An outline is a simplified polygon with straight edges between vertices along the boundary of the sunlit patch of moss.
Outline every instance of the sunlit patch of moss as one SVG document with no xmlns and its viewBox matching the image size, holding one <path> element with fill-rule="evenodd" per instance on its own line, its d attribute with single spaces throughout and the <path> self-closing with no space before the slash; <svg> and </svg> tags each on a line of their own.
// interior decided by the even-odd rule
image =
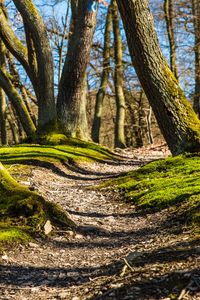
<svg viewBox="0 0 200 300">
<path fill-rule="evenodd" d="M 195 223 L 200 225 L 200 158 L 199 154 L 193 155 L 188 154 L 162 160 L 155 161 L 144 166 L 140 169 L 129 172 L 121 176 L 117 179 L 107 182 L 106 185 L 122 192 L 126 200 L 135 203 L 139 209 L 161 209 L 167 207 L 176 205 L 177 207 L 183 203 L 187 203 L 189 205 L 184 205 L 184 209 L 188 219 Z"/>
<path fill-rule="evenodd" d="M 26 144 L 20 145 L 13 147 L 1 147 L 0 150 L 1 162 L 8 164 L 15 163 L 19 163 L 23 161 L 30 160 L 50 161 L 54 162 L 72 160 L 75 162 L 86 161 L 97 161 L 102 162 L 106 160 L 113 160 L 116 156 L 106 148 L 100 146 L 92 143 L 88 143 L 74 139 L 68 139 L 65 141 L 66 136 L 62 135 L 51 135 L 54 141 L 59 141 L 59 144 L 51 145 L 32 145 Z M 60 143 L 61 137 L 66 143 L 64 144 Z M 59 136 L 57 140 L 55 139 Z"/>
<path fill-rule="evenodd" d="M 64 134 L 56 133 L 49 133 L 47 134 L 41 135 L 38 140 L 40 144 L 49 145 L 53 145 L 66 144 L 68 139 L 67 138 Z"/>
<path fill-rule="evenodd" d="M 84 141 L 77 138 L 69 138 L 65 135 L 60 133 L 52 133 L 52 132 L 47 134 L 39 136 L 39 144 L 46 145 L 55 145 L 53 146 L 60 145 L 64 145 L 70 147 L 76 147 L 76 149 L 85 149 L 93 150 L 106 155 L 111 156 L 113 157 L 113 153 L 107 148 L 100 145 L 96 144 L 92 142 Z"/>
<path fill-rule="evenodd" d="M 16 227 L 5 227 L 5 223 L 3 224 L 0 223 L 0 242 L 8 242 L 17 241 L 15 240 L 22 242 L 22 241 L 25 242 L 30 240 L 30 235 L 23 230 L 20 229 Z"/>
<path fill-rule="evenodd" d="M 12 227 L 11 233 L 13 238 L 19 236 L 16 234 L 14 234 L 15 230 L 19 233 L 24 230 L 30 233 L 37 232 L 43 232 L 45 223 L 49 220 L 55 227 L 75 228 L 75 224 L 62 209 L 61 207 L 56 204 L 51 203 L 46 201 L 43 197 L 16 182 L 15 180 L 4 167 L 0 163 L 0 223 L 3 224 L 3 232 L 2 230 L 2 226 L 0 226 L 0 241 L 1 239 L 5 240 L 6 236 L 10 237 L 9 236 L 9 230 L 7 235 L 5 233 L 8 228 Z"/>
</svg>

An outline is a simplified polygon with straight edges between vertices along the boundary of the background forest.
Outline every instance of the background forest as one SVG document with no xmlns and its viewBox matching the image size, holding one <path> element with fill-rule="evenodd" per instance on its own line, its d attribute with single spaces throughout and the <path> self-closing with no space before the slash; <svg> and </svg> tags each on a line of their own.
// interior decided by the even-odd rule
<svg viewBox="0 0 200 300">
<path fill-rule="evenodd" d="M 108 7 L 100 3 L 97 16 L 96 27 L 93 23 L 94 35 L 91 44 L 90 58 L 84 80 L 84 91 L 82 97 L 81 125 L 78 131 L 72 135 L 86 140 L 91 139 L 109 147 L 136 147 L 155 142 L 160 141 L 162 137 L 149 104 L 132 65 L 122 23 L 115 2 Z M 149 1 L 153 15 L 162 50 L 187 97 L 194 105 L 198 113 L 199 91 L 199 33 L 198 10 L 193 1 L 177 0 L 169 0 L 161 1 Z M 22 101 L 17 104 L 13 97 L 1 89 L 1 105 L 0 110 L 1 118 L 1 141 L 2 145 L 21 142 L 24 138 L 31 136 L 37 123 L 43 125 L 42 119 L 45 119 L 46 108 L 42 109 L 43 104 L 38 103 L 37 90 L 36 85 L 44 85 L 42 75 L 36 80 L 31 80 L 35 72 L 30 73 L 10 47 L 7 50 L 1 41 L 1 65 L 9 74 L 9 82 L 8 91 L 13 87 Z M 54 86 L 48 89 L 53 90 L 56 98 L 59 94 L 58 86 L 62 84 L 61 76 L 67 53 L 72 27 L 73 12 L 70 7 L 70 1 L 39 1 L 34 1 L 42 16 L 48 33 L 48 37 L 53 53 Z M 2 26 L 9 26 L 7 33 L 12 30 L 11 39 L 18 38 L 24 48 L 27 42 L 21 16 L 11 1 L 2 1 L 3 9 L 7 19 L 7 25 L 1 20 Z M 26 112 L 24 117 L 21 108 L 23 104 Z M 51 117 L 56 112 L 50 111 Z M 24 118 L 28 119 L 24 124 Z M 44 97 L 49 97 L 44 93 Z M 66 115 L 62 117 L 67 119 Z"/>
</svg>

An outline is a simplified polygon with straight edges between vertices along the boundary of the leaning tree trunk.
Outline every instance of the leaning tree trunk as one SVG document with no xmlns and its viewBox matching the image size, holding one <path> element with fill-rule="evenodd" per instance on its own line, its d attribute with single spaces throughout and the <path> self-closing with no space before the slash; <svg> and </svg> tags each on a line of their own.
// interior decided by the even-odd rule
<svg viewBox="0 0 200 300">
<path fill-rule="evenodd" d="M 195 89 L 194 100 L 194 104 L 193 106 L 196 113 L 197 113 L 200 119 L 200 4 L 199 0 L 192 0 L 193 14 L 194 31 L 195 37 L 195 45 L 194 49 L 195 53 Z"/>
<path fill-rule="evenodd" d="M 69 39 L 68 49 L 64 66 L 60 82 L 57 104 L 57 110 L 58 120 L 62 130 L 69 137 L 85 138 L 85 133 L 80 123 L 81 105 L 85 83 L 85 75 L 90 56 L 90 52 L 96 21 L 96 13 L 89 9 L 91 0 L 84 0 L 86 1 L 79 0 L 77 1 L 73 0 L 72 3 L 73 30 Z M 77 6 L 74 10 L 74 3 L 77 3 Z"/>
<path fill-rule="evenodd" d="M 112 9 L 113 32 L 114 36 L 114 55 L 115 61 L 114 84 L 115 88 L 116 108 L 115 133 L 115 147 L 120 148 L 124 148 L 126 147 L 125 140 L 124 128 L 125 124 L 125 99 L 123 87 L 124 78 L 122 56 L 123 58 L 121 36 L 119 22 L 118 8 L 117 7 L 116 0 L 113 0 L 112 3 L 113 4 Z"/>
<path fill-rule="evenodd" d="M 38 11 L 32 1 L 33 0 L 13 0 L 14 3 L 17 9 L 20 13 L 23 19 L 26 36 L 27 46 L 27 50 L 16 36 L 10 27 L 3 12 L 5 11 L 2 2 L 0 8 L 0 34 L 6 46 L 14 56 L 18 59 L 25 69 L 31 80 L 38 100 L 38 123 L 39 131 L 45 130 L 47 125 L 54 123 L 56 119 L 56 108 L 54 96 L 54 84 L 53 63 L 52 52 L 44 22 Z"/>
<path fill-rule="evenodd" d="M 168 36 L 169 43 L 170 49 L 170 66 L 173 73 L 176 78 L 178 79 L 178 70 L 176 62 L 176 45 L 175 36 L 174 29 L 175 31 L 174 16 L 174 0 L 164 0 L 164 8 L 165 18 Z"/>
<path fill-rule="evenodd" d="M 176 79 L 170 69 L 161 51 L 154 25 L 153 18 L 148 5 L 148 0 L 125 0 L 117 0 L 118 5 L 124 25 L 130 52 L 134 66 L 140 81 L 152 108 L 162 133 L 173 155 L 176 155 L 185 151 L 192 152 L 200 150 L 200 122 L 180 87 Z"/>
<path fill-rule="evenodd" d="M 112 15 L 111 6 L 110 4 L 108 11 L 105 26 L 104 39 L 103 60 L 103 68 L 101 76 L 101 81 L 100 86 L 98 92 L 96 96 L 95 110 L 94 114 L 94 118 L 92 126 L 92 140 L 97 143 L 101 142 L 100 141 L 100 136 L 101 120 L 102 116 L 103 104 L 104 99 L 108 82 L 110 70 L 110 37 L 112 26 Z"/>
</svg>

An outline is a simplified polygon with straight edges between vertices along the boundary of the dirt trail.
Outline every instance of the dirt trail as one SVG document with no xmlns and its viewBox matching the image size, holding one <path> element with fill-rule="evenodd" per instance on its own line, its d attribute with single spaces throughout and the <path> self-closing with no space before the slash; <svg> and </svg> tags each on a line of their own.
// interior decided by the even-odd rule
<svg viewBox="0 0 200 300">
<path fill-rule="evenodd" d="M 37 240 L 26 246 L 20 245 L 13 250 L 8 250 L 4 253 L 0 268 L 0 300 L 66 299 L 72 300 L 99 299 L 170 299 L 169 294 L 179 295 L 176 299 L 200 299 L 199 289 L 200 285 L 200 254 L 199 239 L 180 226 L 180 220 L 174 216 L 173 211 L 167 210 L 153 214 L 141 215 L 136 212 L 134 206 L 120 201 L 115 194 L 102 191 L 89 190 L 88 186 L 96 185 L 106 178 L 114 176 L 119 172 L 140 166 L 144 161 L 154 158 L 151 152 L 151 157 L 145 156 L 136 159 L 136 154 L 119 165 L 99 164 L 82 165 L 81 167 L 73 166 L 58 166 L 52 169 L 37 167 L 32 167 L 31 177 L 27 180 L 48 199 L 59 203 L 69 212 L 70 216 L 79 226 L 76 234 L 70 231 L 59 232 L 45 240 Z"/>
</svg>

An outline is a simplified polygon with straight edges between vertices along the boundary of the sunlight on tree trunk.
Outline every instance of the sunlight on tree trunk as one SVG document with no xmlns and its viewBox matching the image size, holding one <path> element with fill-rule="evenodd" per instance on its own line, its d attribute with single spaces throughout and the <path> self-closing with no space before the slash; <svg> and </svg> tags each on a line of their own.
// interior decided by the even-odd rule
<svg viewBox="0 0 200 300">
<path fill-rule="evenodd" d="M 126 147 L 125 142 L 124 127 L 125 121 L 125 100 L 123 88 L 124 77 L 123 72 L 123 67 L 122 56 L 123 58 L 122 45 L 121 36 L 119 22 L 118 10 L 116 2 L 116 0 L 112 0 L 112 19 L 113 23 L 114 45 L 114 52 L 115 62 L 114 83 L 115 89 L 116 105 L 116 109 L 115 132 L 115 147 L 120 148 L 124 148 Z"/>
<path fill-rule="evenodd" d="M 140 0 L 136 1 L 130 0 L 123 1 L 121 0 L 117 0 L 118 5 L 124 25 L 130 52 L 134 66 L 142 86 L 151 105 L 161 131 L 172 153 L 175 155 L 179 154 L 185 151 L 192 152 L 200 150 L 200 122 L 180 87 L 176 79 L 170 69 L 161 51 L 154 25 L 153 18 L 150 12 L 147 0 Z"/>
<path fill-rule="evenodd" d="M 77 0 L 79 1 L 72 1 L 72 14 L 71 35 L 69 39 L 68 49 L 64 66 L 60 82 L 57 104 L 57 110 L 58 120 L 63 132 L 68 136 L 82 138 L 82 133 L 83 131 L 82 126 L 79 121 L 80 115 L 84 111 L 80 112 L 83 93 L 83 91 L 85 84 L 85 75 L 90 56 L 90 52 L 94 30 L 96 23 L 96 12 L 91 12 L 88 8 L 89 0 L 85 1 Z"/>
</svg>

